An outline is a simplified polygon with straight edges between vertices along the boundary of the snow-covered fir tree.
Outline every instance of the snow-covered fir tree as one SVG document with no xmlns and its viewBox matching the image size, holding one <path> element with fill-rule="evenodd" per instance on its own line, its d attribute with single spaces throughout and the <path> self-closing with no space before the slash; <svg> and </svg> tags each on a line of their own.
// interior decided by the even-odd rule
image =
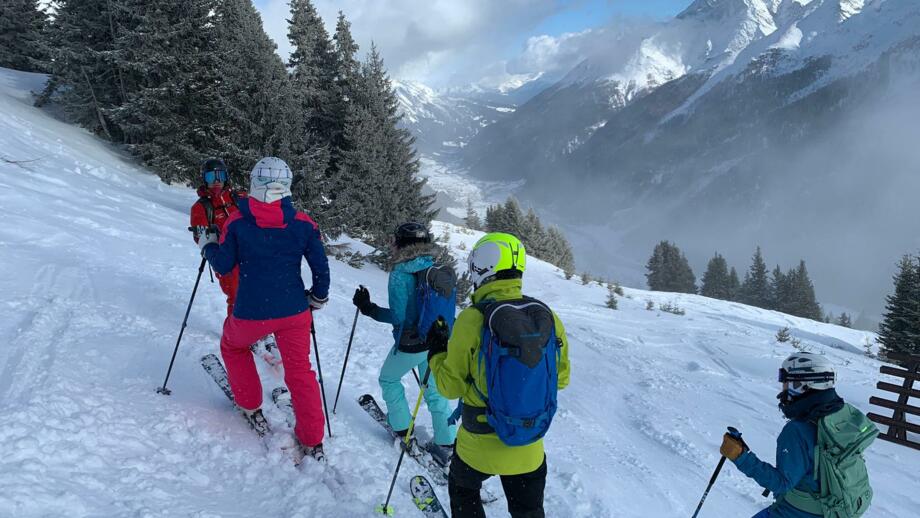
<svg viewBox="0 0 920 518">
<path fill-rule="evenodd" d="M 218 91 L 220 95 L 219 111 L 216 115 L 222 130 L 217 136 L 216 147 L 230 167 L 231 172 L 238 181 L 245 181 L 244 176 L 258 159 L 267 155 L 279 156 L 292 163 L 296 171 L 298 165 L 291 155 L 291 134 L 287 112 L 295 109 L 290 99 L 287 73 L 283 62 L 276 52 L 276 46 L 266 34 L 263 28 L 261 17 L 250 0 L 220 0 L 216 5 L 213 18 L 217 29 L 216 49 L 220 72 Z"/>
<path fill-rule="evenodd" d="M 109 140 L 122 141 L 121 136 L 111 117 L 111 111 L 127 100 L 127 93 L 124 84 L 124 71 L 120 70 L 116 62 L 118 58 L 115 40 L 126 23 L 137 23 L 132 18 L 131 4 L 124 5 L 125 9 L 114 10 L 110 0 L 59 0 L 55 5 L 55 15 L 48 29 L 48 43 L 52 60 L 50 67 L 51 76 L 42 95 L 35 102 L 40 106 L 52 100 L 61 106 L 68 119 Z"/>
<path fill-rule="evenodd" d="M 42 72 L 46 70 L 49 64 L 49 50 L 46 39 L 45 27 L 47 22 L 46 14 L 40 7 L 38 0 L 4 0 L 0 5 L 0 67 L 32 72 Z"/>
<path fill-rule="evenodd" d="M 117 46 L 120 51 L 117 67 L 127 71 L 129 76 L 140 78 L 135 87 L 130 88 L 127 100 L 112 114 L 124 135 L 124 140 L 128 148 L 167 181 L 186 181 L 197 176 L 197 166 L 203 156 L 217 156 L 225 151 L 219 147 L 219 136 L 225 133 L 229 122 L 221 114 L 222 108 L 219 89 L 221 80 L 216 41 L 219 36 L 212 17 L 213 7 L 211 0 L 156 0 L 132 4 L 138 23 L 117 35 Z"/>
</svg>

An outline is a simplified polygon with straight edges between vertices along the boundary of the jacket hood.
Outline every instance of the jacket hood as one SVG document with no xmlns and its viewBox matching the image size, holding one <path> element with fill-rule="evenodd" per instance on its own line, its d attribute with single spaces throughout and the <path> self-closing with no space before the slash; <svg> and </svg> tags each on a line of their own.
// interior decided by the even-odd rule
<svg viewBox="0 0 920 518">
<path fill-rule="evenodd" d="M 403 271 L 414 273 L 429 267 L 433 264 L 435 258 L 440 254 L 440 250 L 438 246 L 431 243 L 420 243 L 407 246 L 396 250 L 390 257 L 390 264 L 393 270 L 399 268 Z M 427 260 L 418 261 L 424 258 L 427 258 Z"/>
<path fill-rule="evenodd" d="M 296 216 L 296 212 L 289 197 L 269 203 L 262 202 L 253 198 L 249 198 L 241 199 L 239 205 L 240 211 L 244 217 L 252 220 L 259 228 L 285 228 Z"/>
<path fill-rule="evenodd" d="M 782 393 L 777 397 L 781 399 L 779 406 L 785 417 L 791 420 L 797 420 L 814 422 L 821 418 L 839 411 L 844 405 L 843 399 L 839 397 L 835 389 L 831 389 L 816 391 L 811 391 L 796 399 L 789 401 L 785 401 Z"/>
</svg>

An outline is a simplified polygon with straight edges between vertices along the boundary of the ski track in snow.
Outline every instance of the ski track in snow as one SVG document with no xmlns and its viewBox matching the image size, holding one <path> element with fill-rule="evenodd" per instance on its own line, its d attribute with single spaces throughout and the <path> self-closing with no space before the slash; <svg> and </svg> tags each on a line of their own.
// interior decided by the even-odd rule
<svg viewBox="0 0 920 518">
<path fill-rule="evenodd" d="M 27 91 L 40 88 L 41 76 L 0 71 L 0 155 L 10 160 L 40 160 L 18 165 L 0 162 L 4 222 L 0 227 L 0 338 L 0 445 L 0 517 L 101 516 L 174 517 L 371 517 L 384 496 L 400 449 L 355 403 L 366 391 L 378 397 L 377 372 L 391 341 L 388 327 L 360 318 L 336 416 L 332 420 L 333 437 L 326 440 L 327 467 L 309 463 L 298 471 L 281 449 L 292 442 L 281 414 L 271 403 L 270 392 L 281 383 L 260 361 L 267 417 L 274 428 L 268 453 L 198 364 L 200 356 L 217 351 L 225 305 L 222 293 L 205 271 L 169 383 L 173 396 L 157 396 L 197 272 L 198 252 L 186 231 L 188 207 L 196 200 L 193 190 L 164 184 L 82 130 L 69 126 L 30 106 Z M 788 325 L 804 344 L 831 357 L 841 367 L 841 394 L 866 411 L 879 364 L 861 355 L 862 340 L 874 335 L 702 297 L 627 289 L 617 312 L 605 309 L 606 288 L 564 280 L 562 271 L 532 260 L 525 283 L 526 291 L 552 305 L 567 326 L 573 365 L 571 386 L 560 394 L 560 408 L 546 441 L 548 454 L 547 517 L 690 516 L 717 461 L 724 426 L 738 426 L 755 452 L 771 461 L 775 438 L 783 423 L 774 403 L 776 366 L 792 349 L 772 340 L 777 329 Z M 315 319 L 330 411 L 354 312 L 349 298 L 357 284 L 367 285 L 377 303 L 386 291 L 386 274 L 370 264 L 359 271 L 333 260 L 331 302 Z M 867 517 L 912 516 L 920 504 L 915 452 L 879 441 L 867 455 L 877 498 Z M 754 483 L 728 465 L 706 502 L 705 516 L 749 516 L 768 504 Z M 408 478 L 424 471 L 409 460 L 402 467 L 392 501 L 401 517 L 415 514 L 408 496 Z M 433 235 L 447 234 L 456 254 L 463 258 L 479 235 L 438 222 Z M 688 313 L 683 317 L 645 309 L 646 300 L 676 303 Z M 423 404 L 418 423 L 421 440 L 431 437 L 430 418 Z M 506 517 L 504 498 L 486 507 L 490 517 Z M 418 390 L 406 377 L 407 397 L 413 404 Z M 486 485 L 501 496 L 500 484 L 493 477 Z M 446 488 L 438 488 L 439 497 L 447 504 Z"/>
</svg>

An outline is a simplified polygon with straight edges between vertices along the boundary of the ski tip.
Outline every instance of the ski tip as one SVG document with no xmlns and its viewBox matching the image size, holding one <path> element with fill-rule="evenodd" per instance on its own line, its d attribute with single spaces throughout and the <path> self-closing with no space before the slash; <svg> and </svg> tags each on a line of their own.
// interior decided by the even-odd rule
<svg viewBox="0 0 920 518">
<path fill-rule="evenodd" d="M 370 401 L 374 401 L 375 400 L 373 396 L 369 394 L 362 394 L 358 399 L 359 404 L 362 404 Z"/>
</svg>

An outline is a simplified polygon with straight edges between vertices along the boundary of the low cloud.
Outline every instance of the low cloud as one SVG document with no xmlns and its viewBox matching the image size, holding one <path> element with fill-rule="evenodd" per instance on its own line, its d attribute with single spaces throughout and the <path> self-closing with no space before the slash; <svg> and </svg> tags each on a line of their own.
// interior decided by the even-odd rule
<svg viewBox="0 0 920 518">
<path fill-rule="evenodd" d="M 334 29 L 338 11 L 342 10 L 352 24 L 352 31 L 363 52 L 369 47 L 372 40 L 377 44 L 392 74 L 397 77 L 440 83 L 461 78 L 471 81 L 481 77 L 483 68 L 494 62 L 523 35 L 532 33 L 541 22 L 563 11 L 576 8 L 581 1 L 560 2 L 556 0 L 466 0 L 462 2 L 445 1 L 391 0 L 385 2 L 365 0 L 315 0 L 315 4 L 331 33 Z M 287 20 L 290 16 L 287 0 L 264 0 L 258 3 L 266 30 L 278 45 L 280 54 L 287 56 L 290 51 L 287 35 Z"/>
</svg>

